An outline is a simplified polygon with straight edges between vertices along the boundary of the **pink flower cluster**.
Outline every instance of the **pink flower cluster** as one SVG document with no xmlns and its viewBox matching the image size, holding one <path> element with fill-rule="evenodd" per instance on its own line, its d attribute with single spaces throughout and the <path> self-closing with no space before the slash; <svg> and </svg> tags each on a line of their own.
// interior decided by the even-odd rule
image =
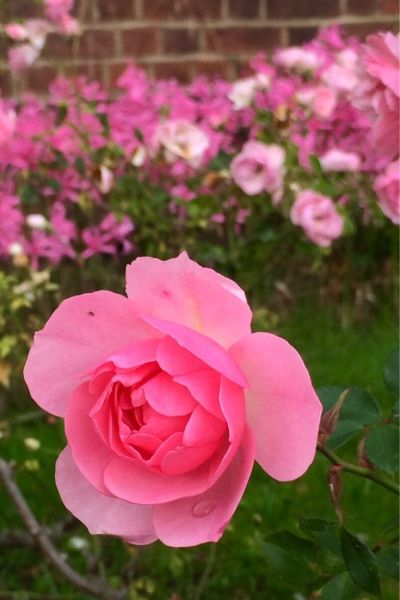
<svg viewBox="0 0 400 600">
<path fill-rule="evenodd" d="M 219 201 L 219 207 L 208 218 L 213 227 L 225 223 L 225 208 L 236 212 L 235 230 L 239 231 L 259 201 L 303 229 L 306 238 L 325 248 L 342 235 L 345 217 L 351 222 L 364 212 L 363 222 L 382 224 L 383 214 L 396 224 L 399 220 L 398 189 L 399 181 L 397 132 L 393 124 L 399 109 L 397 37 L 390 33 L 371 36 L 364 47 L 355 39 L 344 40 L 336 27 L 324 30 L 306 46 L 280 49 L 268 62 L 263 54 L 256 55 L 244 77 L 233 83 L 199 77 L 186 87 L 173 80 L 151 81 L 143 71 L 130 64 L 118 81 L 119 95 L 111 97 L 97 83 L 81 78 L 72 81 L 59 76 L 52 84 L 47 102 L 27 93 L 19 103 L 0 99 L 0 255 L 7 258 L 22 252 L 37 266 L 44 259 L 57 264 L 63 257 L 81 259 L 104 253 L 131 252 L 134 226 L 130 214 L 139 219 L 135 189 L 162 190 L 170 211 L 184 220 L 188 204 L 209 196 Z M 49 20 L 58 25 L 69 14 L 73 2 L 49 0 L 44 5 Z M 15 28 L 10 35 L 23 40 L 26 33 Z M 31 23 L 27 30 L 32 39 L 40 34 Z"/>
<path fill-rule="evenodd" d="M 11 22 L 5 26 L 5 32 L 9 39 L 18 43 L 8 51 L 8 57 L 10 69 L 17 72 L 23 71 L 33 64 L 39 57 L 45 45 L 48 34 L 52 31 L 56 31 L 64 35 L 74 35 L 79 33 L 79 22 L 70 14 L 74 5 L 74 0 L 44 0 L 45 19 L 31 19 L 24 23 Z"/>
</svg>

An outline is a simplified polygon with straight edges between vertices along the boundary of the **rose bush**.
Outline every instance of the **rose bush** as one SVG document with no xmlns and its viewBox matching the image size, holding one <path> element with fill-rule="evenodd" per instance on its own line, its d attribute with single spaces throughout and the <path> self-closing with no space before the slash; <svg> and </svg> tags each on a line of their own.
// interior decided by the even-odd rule
<svg viewBox="0 0 400 600">
<path fill-rule="evenodd" d="M 130 543 L 146 544 L 158 539 L 170 546 L 190 546 L 219 539 L 238 505 L 256 460 L 270 476 L 280 481 L 292 480 L 303 474 L 314 458 L 321 410 L 321 406 L 301 357 L 285 340 L 269 333 L 251 333 L 250 325 L 252 314 L 242 290 L 236 283 L 212 270 L 198 265 L 183 254 L 166 262 L 151 258 L 139 258 L 127 267 L 127 297 L 107 291 L 100 291 L 73 297 L 63 302 L 36 336 L 25 367 L 25 378 L 32 396 L 41 407 L 53 414 L 64 418 L 68 445 L 57 460 L 56 479 L 61 497 L 70 511 L 93 532 L 120 536 Z"/>
</svg>

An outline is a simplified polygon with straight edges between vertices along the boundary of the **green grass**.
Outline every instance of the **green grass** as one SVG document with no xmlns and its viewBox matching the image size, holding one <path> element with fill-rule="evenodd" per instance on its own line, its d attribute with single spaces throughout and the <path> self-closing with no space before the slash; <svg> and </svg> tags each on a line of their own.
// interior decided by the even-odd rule
<svg viewBox="0 0 400 600">
<path fill-rule="evenodd" d="M 62 551 L 67 552 L 74 567 L 82 572 L 95 574 L 100 569 L 116 586 L 122 581 L 130 581 L 131 600 L 195 599 L 206 568 L 211 570 L 201 597 L 208 600 L 217 600 L 229 597 L 233 600 L 283 600 L 295 598 L 296 588 L 289 586 L 267 565 L 261 541 L 274 532 L 286 529 L 299 534 L 299 518 L 306 516 L 336 520 L 330 500 L 326 478 L 329 462 L 319 455 L 308 473 L 299 481 L 283 485 L 272 480 L 256 467 L 241 505 L 222 539 L 216 546 L 208 545 L 182 550 L 169 549 L 158 543 L 144 548 L 130 547 L 115 539 L 89 536 L 83 527 L 79 525 L 57 542 Z M 385 389 L 382 376 L 385 360 L 397 342 L 397 327 L 392 308 L 384 307 L 363 324 L 343 326 L 331 310 L 317 305 L 310 300 L 289 313 L 274 326 L 274 330 L 287 338 L 301 353 L 311 373 L 315 385 L 357 385 L 369 389 L 377 398 L 384 410 L 389 413 L 393 400 Z M 0 441 L 0 455 L 15 461 L 18 481 L 36 514 L 44 523 L 52 524 L 66 515 L 54 485 L 54 462 L 64 443 L 62 423 L 42 417 L 22 424 L 12 420 L 23 412 L 34 409 L 28 400 L 19 398 L 17 409 L 10 408 L 8 433 Z M 30 549 L 12 548 L 2 553 L 0 564 L 0 598 L 14 598 L 11 592 L 28 591 L 27 595 L 15 595 L 20 600 L 31 597 L 84 600 L 91 598 L 74 589 L 57 575 L 38 552 Z M 370 482 L 345 473 L 342 503 L 347 527 L 374 547 L 382 540 L 384 531 L 397 519 L 397 498 Z M 0 530 L 21 526 L 18 515 L 0 488 Z M 70 550 L 69 541 L 72 535 L 84 537 L 89 544 L 86 552 Z M 383 599 L 390 600 L 397 598 L 395 581 L 385 578 Z M 28 450 L 23 442 L 26 437 L 34 437 L 40 440 L 41 448 L 36 452 Z M 39 461 L 39 469 L 30 472 L 28 460 Z M 351 454 L 355 448 L 350 444 L 344 451 Z M 91 565 L 92 556 L 96 557 L 95 566 Z M 262 327 L 264 319 L 260 318 L 258 325 Z M 373 597 L 363 593 L 362 598 Z"/>
</svg>

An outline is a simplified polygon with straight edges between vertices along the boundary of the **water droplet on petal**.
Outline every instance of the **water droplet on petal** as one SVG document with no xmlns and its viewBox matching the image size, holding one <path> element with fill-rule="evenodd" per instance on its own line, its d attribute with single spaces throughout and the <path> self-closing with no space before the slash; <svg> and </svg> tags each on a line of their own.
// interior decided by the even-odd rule
<svg viewBox="0 0 400 600">
<path fill-rule="evenodd" d="M 208 516 L 216 507 L 216 504 L 208 500 L 203 500 L 194 505 L 192 509 L 192 515 L 197 518 L 200 518 Z"/>
</svg>

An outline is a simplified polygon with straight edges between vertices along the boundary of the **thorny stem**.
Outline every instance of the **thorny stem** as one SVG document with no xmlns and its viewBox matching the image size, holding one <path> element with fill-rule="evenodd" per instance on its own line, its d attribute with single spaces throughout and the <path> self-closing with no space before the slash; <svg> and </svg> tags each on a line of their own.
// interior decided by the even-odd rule
<svg viewBox="0 0 400 600">
<path fill-rule="evenodd" d="M 344 461 L 330 449 L 320 442 L 317 447 L 319 452 L 325 456 L 332 464 L 340 466 L 343 471 L 351 473 L 370 480 L 387 489 L 393 493 L 400 495 L 400 489 L 396 482 L 368 468 L 363 467 Z"/>
<path fill-rule="evenodd" d="M 72 584 L 81 590 L 92 594 L 97 598 L 104 600 L 124 600 L 128 597 L 126 590 L 117 591 L 109 587 L 105 580 L 84 577 L 73 569 L 66 561 L 54 545 L 44 527 L 41 526 L 32 512 L 26 500 L 13 477 L 11 466 L 4 460 L 0 458 L 0 479 L 23 521 L 30 535 L 56 570 L 68 580 Z"/>
</svg>

